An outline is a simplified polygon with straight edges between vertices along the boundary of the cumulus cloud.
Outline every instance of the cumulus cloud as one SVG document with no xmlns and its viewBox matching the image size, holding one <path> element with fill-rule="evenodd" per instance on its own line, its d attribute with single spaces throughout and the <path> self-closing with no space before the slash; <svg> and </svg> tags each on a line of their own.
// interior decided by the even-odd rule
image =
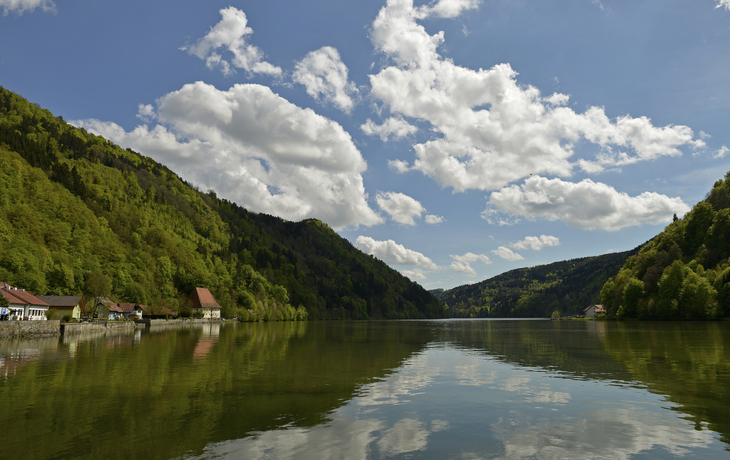
<svg viewBox="0 0 730 460">
<path fill-rule="evenodd" d="M 414 134 L 418 131 L 418 128 L 410 124 L 401 117 L 391 117 L 386 120 L 380 125 L 375 124 L 371 119 L 367 119 L 366 123 L 361 126 L 362 131 L 369 135 L 378 135 L 384 143 L 386 141 L 391 137 L 398 139 Z"/>
<path fill-rule="evenodd" d="M 6 16 L 11 12 L 12 12 L 20 16 L 25 12 L 32 12 L 37 8 L 41 8 L 44 12 L 57 13 L 56 4 L 51 0 L 0 0 L 0 5 L 4 10 L 3 15 Z"/>
<path fill-rule="evenodd" d="M 404 225 L 410 225 L 412 226 L 416 224 L 414 218 L 420 218 L 422 213 L 426 211 L 420 202 L 405 194 L 393 192 L 378 192 L 376 196 L 376 201 L 379 207 L 389 214 L 392 220 Z"/>
<path fill-rule="evenodd" d="M 354 245 L 364 252 L 378 258 L 391 265 L 413 265 L 430 270 L 435 270 L 439 268 L 431 259 L 420 253 L 406 248 L 392 240 L 382 241 L 377 241 L 370 237 L 362 236 L 358 236 Z"/>
<path fill-rule="evenodd" d="M 358 91 L 354 83 L 348 80 L 348 67 L 343 63 L 337 50 L 329 45 L 317 50 L 311 52 L 295 65 L 295 70 L 292 77 L 295 82 L 304 85 L 308 94 L 315 99 L 330 103 L 346 113 L 350 113 L 355 103 L 353 97 L 357 95 Z"/>
<path fill-rule="evenodd" d="M 647 117 L 634 118 L 628 115 L 609 120 L 602 107 L 591 107 L 583 113 L 577 113 L 567 106 L 568 95 L 558 94 L 543 98 L 538 89 L 517 83 L 517 74 L 507 62 L 488 69 L 474 70 L 459 66 L 439 55 L 438 48 L 445 40 L 443 31 L 430 36 L 418 21 L 432 16 L 453 17 L 478 5 L 477 1 L 444 1 L 419 7 L 414 6 L 412 0 L 389 0 L 372 24 L 371 39 L 376 50 L 386 55 L 393 64 L 370 76 L 373 97 L 395 116 L 422 120 L 430 124 L 436 138 L 414 145 L 415 159 L 410 165 L 402 160 L 396 164 L 399 170 L 415 169 L 433 178 L 440 184 L 460 192 L 470 189 L 494 190 L 530 175 L 543 173 L 558 176 L 571 176 L 576 165 L 592 172 L 598 172 L 608 167 L 681 154 L 680 147 L 700 148 L 706 145 L 703 140 L 694 138 L 693 131 L 685 126 L 655 127 Z M 585 141 L 596 145 L 599 155 L 579 163 L 573 162 L 575 144 Z"/>
<path fill-rule="evenodd" d="M 726 145 L 723 145 L 716 153 L 714 156 L 716 158 L 721 158 L 725 157 L 730 150 Z"/>
<path fill-rule="evenodd" d="M 401 274 L 407 277 L 412 280 L 426 280 L 427 278 L 426 274 L 421 269 L 415 268 L 417 269 L 409 270 L 403 270 L 402 269 Z"/>
<path fill-rule="evenodd" d="M 541 250 L 544 246 L 558 246 L 560 242 L 558 237 L 543 235 L 542 234 L 539 238 L 534 236 L 527 236 L 524 240 L 514 243 L 509 244 L 511 247 L 520 250 L 524 250 L 529 249 L 537 251 Z"/>
<path fill-rule="evenodd" d="M 488 256 L 481 254 L 474 254 L 470 252 L 461 256 L 451 255 L 453 261 L 449 268 L 461 273 L 464 273 L 470 276 L 476 276 L 476 270 L 471 265 L 472 263 L 480 261 L 487 265 L 492 263 Z"/>
<path fill-rule="evenodd" d="M 503 246 L 499 246 L 497 250 L 490 251 L 499 257 L 505 260 L 511 261 L 524 260 L 524 257 L 508 248 Z"/>
<path fill-rule="evenodd" d="M 404 161 L 400 160 L 389 160 L 388 163 L 389 168 L 390 168 L 399 173 L 404 173 L 410 170 L 408 163 Z"/>
<path fill-rule="evenodd" d="M 721 8 L 723 7 L 730 11 L 730 0 L 717 0 L 718 4 L 717 4 L 716 8 Z"/>
<path fill-rule="evenodd" d="M 645 192 L 638 196 L 632 197 L 625 193 L 616 191 L 613 187 L 587 179 L 577 183 L 566 182 L 559 179 L 550 180 L 542 177 L 532 176 L 526 180 L 522 186 L 513 185 L 492 193 L 489 199 L 488 209 L 482 215 L 491 222 L 499 212 L 531 218 L 541 218 L 552 221 L 561 220 L 575 227 L 583 229 L 599 229 L 614 231 L 625 227 L 644 224 L 656 224 L 670 221 L 674 213 L 681 215 L 689 211 L 689 207 L 679 198 L 672 198 L 656 193 Z"/>
<path fill-rule="evenodd" d="M 244 12 L 234 7 L 230 6 L 219 11 L 222 17 L 221 21 L 214 26 L 205 36 L 192 45 L 182 47 L 181 49 L 205 61 L 207 67 L 211 69 L 218 68 L 226 76 L 234 74 L 235 70 L 230 66 L 243 69 L 249 73 L 260 73 L 278 76 L 282 74 L 281 69 L 265 61 L 263 52 L 257 47 L 246 42 L 248 36 L 252 34 L 253 30 L 247 26 L 247 18 Z M 230 60 L 225 59 L 218 52 L 219 47 L 229 51 L 234 57 Z"/>
<path fill-rule="evenodd" d="M 425 216 L 425 222 L 428 224 L 438 224 L 444 222 L 445 220 L 443 216 L 438 216 L 429 214 Z"/>
<path fill-rule="evenodd" d="M 136 116 L 145 122 L 151 122 L 155 118 L 155 114 L 154 107 L 150 104 L 145 105 L 140 103 L 138 106 L 138 112 Z"/>
<path fill-rule="evenodd" d="M 141 125 L 128 132 L 116 124 L 92 120 L 75 121 L 75 125 L 104 136 L 125 147 L 130 147 L 170 167 L 182 176 L 205 189 L 214 189 L 221 196 L 236 202 L 253 211 L 273 214 L 292 220 L 314 217 L 323 220 L 336 229 L 362 225 L 368 226 L 382 223 L 384 219 L 369 207 L 361 175 L 368 166 L 349 135 L 340 125 L 307 109 L 302 109 L 272 92 L 268 87 L 250 84 L 236 85 L 224 92 L 202 82 L 195 82 L 157 99 L 156 117 L 160 124 L 153 126 Z"/>
</svg>

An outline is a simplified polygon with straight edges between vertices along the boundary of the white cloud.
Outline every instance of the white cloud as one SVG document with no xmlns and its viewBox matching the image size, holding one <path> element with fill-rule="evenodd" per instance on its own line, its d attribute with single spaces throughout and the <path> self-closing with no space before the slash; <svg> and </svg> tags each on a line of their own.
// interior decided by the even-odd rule
<svg viewBox="0 0 730 460">
<path fill-rule="evenodd" d="M 444 222 L 445 220 L 443 216 L 438 216 L 429 214 L 425 216 L 425 222 L 428 224 L 438 224 Z"/>
<path fill-rule="evenodd" d="M 35 9 L 40 7 L 44 12 L 57 13 L 57 9 L 55 3 L 51 0 L 0 0 L 0 5 L 4 11 L 3 15 L 6 16 L 11 12 L 13 12 L 20 16 L 25 12 L 33 12 Z"/>
<path fill-rule="evenodd" d="M 138 106 L 138 113 L 135 117 L 139 118 L 145 122 L 151 122 L 155 117 L 154 107 L 150 104 L 145 105 L 140 103 Z"/>
<path fill-rule="evenodd" d="M 601 152 L 596 159 L 585 159 L 577 165 L 596 173 L 607 167 L 655 159 L 667 155 L 681 155 L 680 147 L 701 148 L 705 141 L 694 139 L 693 131 L 685 126 L 654 127 L 648 118 L 625 116 L 610 120 L 602 107 L 592 107 L 580 114 L 567 107 L 568 95 L 555 94 L 544 99 L 535 87 L 517 84 L 517 74 L 509 64 L 500 64 L 486 70 L 474 70 L 458 66 L 438 54 L 438 47 L 445 40 L 443 31 L 430 36 L 417 21 L 432 16 L 452 17 L 477 6 L 477 2 L 467 1 L 441 2 L 433 6 L 414 7 L 411 0 L 389 0 L 379 13 L 372 26 L 371 39 L 377 51 L 383 53 L 395 63 L 370 76 L 372 93 L 393 115 L 423 120 L 430 124 L 437 138 L 414 145 L 415 159 L 410 167 L 432 177 L 443 186 L 459 191 L 470 189 L 494 190 L 532 174 L 571 176 L 577 163 L 571 161 L 576 143 L 586 141 L 599 147 Z M 409 165 L 401 161 L 397 165 L 399 170 L 407 170 Z"/>
<path fill-rule="evenodd" d="M 408 171 L 410 169 L 407 162 L 400 160 L 389 160 L 388 163 L 389 168 L 393 169 L 394 170 L 399 173 L 404 173 Z"/>
<path fill-rule="evenodd" d="M 364 252 L 379 258 L 389 265 L 413 265 L 430 270 L 435 270 L 439 268 L 431 259 L 418 252 L 408 249 L 392 240 L 382 241 L 377 241 L 370 237 L 363 236 L 359 236 L 356 240 L 355 246 Z"/>
<path fill-rule="evenodd" d="M 583 229 L 599 229 L 614 231 L 625 227 L 644 224 L 656 224 L 670 221 L 674 213 L 681 215 L 689 211 L 689 207 L 679 198 L 670 198 L 661 194 L 646 192 L 634 197 L 617 191 L 611 186 L 586 179 L 578 183 L 565 182 L 559 179 L 550 180 L 542 177 L 532 176 L 521 186 L 515 185 L 503 188 L 491 194 L 487 210 L 483 214 L 489 221 L 499 212 L 531 218 L 541 218 L 553 221 L 562 220 L 575 227 Z"/>
<path fill-rule="evenodd" d="M 499 246 L 497 250 L 490 251 L 499 257 L 505 260 L 511 261 L 524 260 L 524 257 L 519 254 L 514 252 L 508 248 L 503 246 Z"/>
<path fill-rule="evenodd" d="M 726 145 L 723 145 L 716 153 L 714 157 L 717 158 L 721 158 L 725 157 L 730 150 Z"/>
<path fill-rule="evenodd" d="M 537 251 L 541 250 L 545 246 L 558 246 L 560 242 L 558 237 L 543 235 L 542 234 L 539 238 L 534 236 L 528 236 L 522 241 L 510 244 L 511 247 L 520 250 L 524 250 L 529 249 Z"/>
<path fill-rule="evenodd" d="M 311 52 L 295 65 L 295 70 L 292 77 L 295 82 L 304 85 L 308 94 L 315 99 L 331 103 L 346 113 L 350 113 L 354 105 L 353 96 L 357 95 L 358 91 L 354 83 L 348 80 L 348 67 L 343 63 L 337 50 L 330 46 L 326 46 Z"/>
<path fill-rule="evenodd" d="M 426 274 L 420 269 L 416 268 L 417 269 L 409 270 L 403 270 L 402 269 L 401 274 L 407 277 L 412 280 L 426 280 L 427 278 Z"/>
<path fill-rule="evenodd" d="M 230 6 L 219 11 L 223 18 L 207 34 L 193 45 L 181 47 L 181 49 L 205 61 L 209 69 L 219 68 L 224 75 L 228 76 L 236 72 L 231 66 L 243 69 L 249 73 L 260 73 L 280 76 L 282 72 L 280 68 L 264 61 L 264 53 L 257 47 L 246 43 L 246 37 L 252 34 L 253 30 L 247 26 L 247 18 L 244 12 L 234 7 Z M 217 51 L 221 47 L 233 54 L 233 58 L 230 62 L 222 57 Z"/>
<path fill-rule="evenodd" d="M 717 0 L 718 4 L 717 4 L 716 8 L 720 8 L 725 7 L 729 12 L 730 10 L 730 0 Z"/>
<path fill-rule="evenodd" d="M 492 263 L 488 256 L 481 254 L 474 254 L 470 252 L 460 256 L 451 255 L 450 257 L 454 260 L 449 268 L 450 268 L 458 272 L 467 274 L 471 276 L 476 276 L 476 270 L 470 265 L 475 262 L 480 261 L 487 265 Z"/>
<path fill-rule="evenodd" d="M 412 226 L 416 224 L 414 217 L 420 218 L 422 213 L 427 210 L 419 202 L 411 197 L 401 193 L 391 192 L 378 192 L 376 196 L 376 201 L 379 207 L 389 214 L 392 220 L 404 225 L 410 225 Z"/>
<path fill-rule="evenodd" d="M 384 219 L 369 207 L 361 175 L 368 167 L 349 135 L 340 125 L 307 109 L 303 109 L 274 94 L 268 87 L 250 84 L 236 85 L 224 92 L 202 82 L 196 82 L 164 96 L 157 101 L 157 118 L 160 123 L 152 127 L 141 125 L 128 133 L 116 124 L 83 119 L 73 123 L 104 136 L 125 147 L 130 147 L 170 167 L 183 177 L 205 189 L 214 189 L 218 194 L 253 211 L 274 214 L 293 221 L 315 216 L 337 229 L 361 225 L 369 226 L 382 223 Z"/>
<path fill-rule="evenodd" d="M 371 119 L 367 119 L 366 123 L 361 126 L 362 131 L 369 135 L 378 135 L 384 143 L 385 142 L 391 137 L 398 139 L 414 134 L 418 131 L 418 128 L 410 124 L 401 117 L 389 117 L 384 123 L 380 125 L 375 124 Z"/>
</svg>

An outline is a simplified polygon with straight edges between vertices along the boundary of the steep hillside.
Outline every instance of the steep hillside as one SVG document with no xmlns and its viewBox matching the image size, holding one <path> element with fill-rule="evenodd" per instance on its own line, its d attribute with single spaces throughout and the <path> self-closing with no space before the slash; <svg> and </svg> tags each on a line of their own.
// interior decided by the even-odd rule
<svg viewBox="0 0 730 460">
<path fill-rule="evenodd" d="M 713 319 L 730 316 L 730 202 L 730 172 L 722 180 L 718 180 L 706 197 L 681 219 L 677 219 L 656 237 L 642 247 L 638 253 L 627 260 L 618 274 L 606 282 L 601 293 L 601 302 L 607 307 L 609 317 L 669 320 Z"/>
<path fill-rule="evenodd" d="M 307 315 L 315 319 L 354 318 L 407 318 L 440 317 L 444 314 L 436 297 L 379 261 L 360 252 L 321 222 L 315 220 L 293 223 L 269 216 L 251 213 L 230 202 L 217 198 L 214 192 L 203 193 L 160 164 L 129 149 L 124 150 L 105 139 L 72 126 L 47 111 L 0 86 L 0 280 L 43 294 L 79 294 L 108 296 L 114 300 L 163 305 L 178 311 L 195 285 L 209 288 L 223 308 L 224 316 L 238 315 L 245 319 L 296 319 Z"/>
<path fill-rule="evenodd" d="M 519 317 L 550 317 L 553 311 L 558 310 L 564 315 L 570 315 L 578 313 L 591 304 L 597 302 L 603 285 L 609 277 L 615 274 L 631 254 L 636 253 L 638 248 L 633 251 L 576 259 L 533 267 L 513 270 L 475 284 L 461 286 L 442 292 L 438 296 L 450 317 L 494 317 L 498 318 Z"/>
</svg>

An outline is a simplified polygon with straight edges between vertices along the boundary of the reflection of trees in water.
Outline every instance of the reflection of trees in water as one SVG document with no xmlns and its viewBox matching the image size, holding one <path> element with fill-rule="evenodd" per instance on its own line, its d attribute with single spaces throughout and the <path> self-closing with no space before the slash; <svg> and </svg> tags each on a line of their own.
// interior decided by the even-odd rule
<svg viewBox="0 0 730 460">
<path fill-rule="evenodd" d="M 683 322 L 627 323 L 592 321 L 450 321 L 441 323 L 439 340 L 449 341 L 462 348 L 476 351 L 505 362 L 551 371 L 573 378 L 634 382 L 668 398 L 681 406 L 676 409 L 688 415 L 698 428 L 705 425 L 721 434 L 723 442 L 730 444 L 730 326 L 728 322 Z"/>
<path fill-rule="evenodd" d="M 439 340 L 451 342 L 457 347 L 482 353 L 504 362 L 551 371 L 565 375 L 570 378 L 589 379 L 608 379 L 624 381 L 630 381 L 632 377 L 621 364 L 614 362 L 606 352 L 603 344 L 607 323 L 595 321 L 503 320 L 458 320 L 439 323 Z"/>
<path fill-rule="evenodd" d="M 730 360 L 730 324 L 726 322 L 660 322 L 644 324 L 626 323 L 611 324 L 610 333 L 606 335 L 606 349 L 614 360 L 623 364 L 637 380 L 646 383 L 651 391 L 667 395 L 669 400 L 680 405 L 678 410 L 688 415 L 698 429 L 706 423 L 710 429 L 721 434 L 723 443 L 730 444 Z"/>
<path fill-rule="evenodd" d="M 434 338 L 421 328 L 383 322 L 343 323 L 284 322 L 280 323 L 250 323 L 227 325 L 216 331 L 209 328 L 186 328 L 143 334 L 140 341 L 128 336 L 95 338 L 66 344 L 55 338 L 57 346 L 27 365 L 1 384 L 0 426 L 4 426 L 4 441 L 0 446 L 0 458 L 101 458 L 169 458 L 200 451 L 207 443 L 243 437 L 249 433 L 287 425 L 307 427 L 327 421 L 332 411 L 354 396 L 359 386 L 386 375 Z M 43 437 L 43 442 L 28 443 L 30 434 Z"/>
</svg>

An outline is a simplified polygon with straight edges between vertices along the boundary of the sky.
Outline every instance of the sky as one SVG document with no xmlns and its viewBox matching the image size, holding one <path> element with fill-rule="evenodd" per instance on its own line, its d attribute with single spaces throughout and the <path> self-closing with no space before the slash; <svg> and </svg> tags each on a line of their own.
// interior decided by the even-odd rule
<svg viewBox="0 0 730 460">
<path fill-rule="evenodd" d="M 632 249 L 661 232 L 674 216 L 688 212 L 730 168 L 730 0 L 338 0 L 206 1 L 0 0 L 0 84 L 72 123 L 165 164 L 189 182 L 253 211 L 275 215 L 290 221 L 319 218 L 361 250 L 375 256 L 428 289 L 449 288 L 481 281 L 512 269 Z"/>
</svg>

